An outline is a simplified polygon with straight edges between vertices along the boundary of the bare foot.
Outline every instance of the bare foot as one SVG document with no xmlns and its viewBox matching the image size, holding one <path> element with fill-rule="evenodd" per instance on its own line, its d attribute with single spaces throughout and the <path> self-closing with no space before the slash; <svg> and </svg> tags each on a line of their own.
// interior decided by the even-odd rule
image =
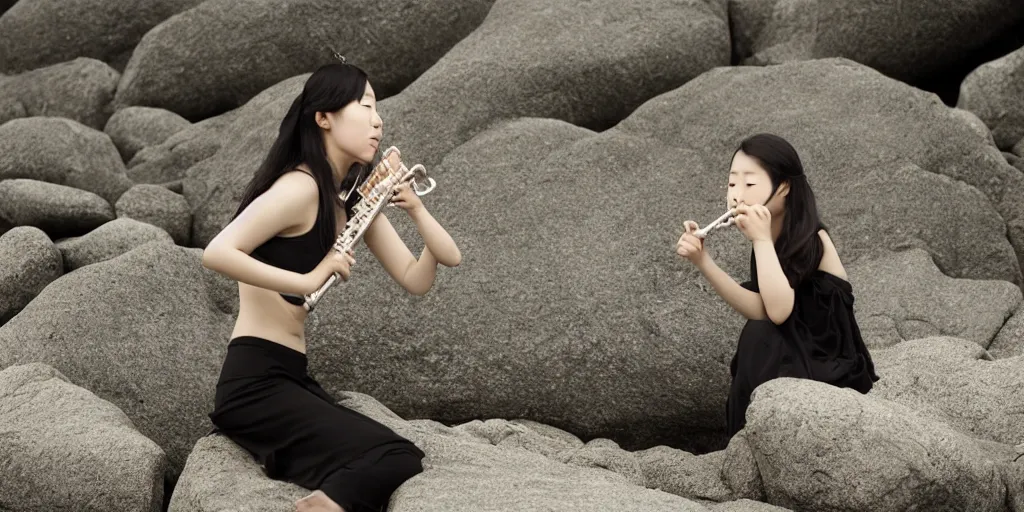
<svg viewBox="0 0 1024 512">
<path fill-rule="evenodd" d="M 316 490 L 311 494 L 301 499 L 296 502 L 296 512 L 345 512 L 343 508 L 336 503 L 320 490 Z"/>
</svg>

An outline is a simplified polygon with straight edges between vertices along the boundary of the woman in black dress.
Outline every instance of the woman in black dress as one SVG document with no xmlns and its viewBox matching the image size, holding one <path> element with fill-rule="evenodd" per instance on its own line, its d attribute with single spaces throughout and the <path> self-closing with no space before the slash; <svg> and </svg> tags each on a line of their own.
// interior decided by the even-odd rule
<svg viewBox="0 0 1024 512">
<path fill-rule="evenodd" d="M 422 471 L 422 450 L 374 420 L 340 405 L 307 372 L 303 296 L 319 288 L 336 271 L 347 281 L 355 256 L 331 250 L 359 196 L 351 191 L 364 181 L 379 149 L 383 123 L 376 110 L 376 98 L 364 72 L 345 63 L 324 66 L 313 73 L 281 122 L 278 137 L 246 189 L 233 220 L 205 247 L 202 265 L 238 281 L 240 308 L 216 389 L 214 409 L 209 415 L 217 430 L 254 455 L 269 477 L 290 481 L 316 491 L 295 503 L 298 512 L 381 511 L 398 485 Z M 410 215 L 426 245 L 418 259 L 411 253 L 383 213 L 377 216 L 362 240 L 392 278 L 409 292 L 421 296 L 431 288 L 438 264 L 457 266 L 462 256 L 448 233 L 437 223 L 408 185 L 401 185 L 391 202 Z"/>
<path fill-rule="evenodd" d="M 738 283 L 716 265 L 704 250 L 703 241 L 692 234 L 700 227 L 693 221 L 686 221 L 686 230 L 677 244 L 677 254 L 695 264 L 720 296 L 748 320 L 739 338 L 737 349 L 730 366 L 732 381 L 726 406 L 729 436 L 743 428 L 751 394 L 758 385 L 778 377 L 807 378 L 868 393 L 878 379 L 869 353 L 862 340 L 853 312 L 854 296 L 844 268 L 826 229 L 821 223 L 813 194 L 796 151 L 786 140 L 772 134 L 757 134 L 743 141 L 734 155 L 730 171 L 727 199 L 729 208 L 736 208 L 736 226 L 752 244 L 749 282 Z"/>
</svg>

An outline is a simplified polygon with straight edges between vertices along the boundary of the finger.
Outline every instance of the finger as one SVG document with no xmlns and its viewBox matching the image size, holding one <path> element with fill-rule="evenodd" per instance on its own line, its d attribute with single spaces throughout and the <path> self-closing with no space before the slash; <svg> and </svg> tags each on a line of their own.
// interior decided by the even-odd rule
<svg viewBox="0 0 1024 512">
<path fill-rule="evenodd" d="M 690 234 L 699 229 L 698 224 L 694 221 L 688 220 L 684 222 L 684 227 L 685 233 Z"/>
</svg>

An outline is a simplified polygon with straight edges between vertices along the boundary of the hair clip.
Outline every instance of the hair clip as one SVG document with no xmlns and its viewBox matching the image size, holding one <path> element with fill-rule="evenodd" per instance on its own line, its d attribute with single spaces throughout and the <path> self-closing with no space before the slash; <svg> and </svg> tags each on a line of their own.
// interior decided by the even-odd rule
<svg viewBox="0 0 1024 512">
<path fill-rule="evenodd" d="M 333 55 L 335 59 L 339 60 L 342 64 L 346 64 L 346 58 L 338 52 L 332 50 Z"/>
</svg>

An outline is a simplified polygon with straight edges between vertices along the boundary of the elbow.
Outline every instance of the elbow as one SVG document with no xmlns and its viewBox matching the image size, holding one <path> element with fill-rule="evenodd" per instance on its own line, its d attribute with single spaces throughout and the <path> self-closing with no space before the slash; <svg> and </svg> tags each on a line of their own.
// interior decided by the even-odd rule
<svg viewBox="0 0 1024 512">
<path fill-rule="evenodd" d="M 460 264 L 462 259 L 461 254 L 457 249 L 454 256 L 454 257 L 444 264 L 448 267 L 456 267 Z"/>
<path fill-rule="evenodd" d="M 216 270 L 216 251 L 209 246 L 207 246 L 204 250 L 202 254 L 202 266 L 207 269 Z"/>
<path fill-rule="evenodd" d="M 406 290 L 412 295 L 417 296 L 423 296 L 427 294 L 432 287 L 432 283 L 429 283 L 425 286 L 416 286 L 414 285 L 406 286 Z"/>
<path fill-rule="evenodd" d="M 792 306 L 784 309 L 778 308 L 766 309 L 766 312 L 768 319 L 777 325 L 782 325 L 790 316 L 792 312 Z"/>
<path fill-rule="evenodd" d="M 223 247 L 211 243 L 207 245 L 202 254 L 202 266 L 207 269 L 222 273 L 225 251 Z"/>
<path fill-rule="evenodd" d="M 458 248 L 453 243 L 449 250 L 443 251 L 440 255 L 434 252 L 434 257 L 438 263 L 447 267 L 457 267 L 461 262 L 462 256 Z"/>
</svg>

